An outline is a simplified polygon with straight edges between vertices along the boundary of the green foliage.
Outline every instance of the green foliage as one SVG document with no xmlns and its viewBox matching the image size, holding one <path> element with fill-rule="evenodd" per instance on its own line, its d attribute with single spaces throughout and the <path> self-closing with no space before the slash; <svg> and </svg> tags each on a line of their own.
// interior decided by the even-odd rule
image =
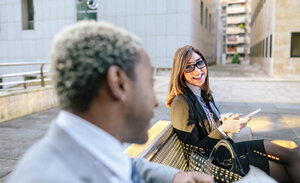
<svg viewBox="0 0 300 183">
<path fill-rule="evenodd" d="M 240 24 L 237 26 L 241 29 L 245 29 L 245 25 L 244 24 Z"/>
<path fill-rule="evenodd" d="M 232 58 L 231 63 L 234 64 L 240 64 L 239 54 L 235 53 Z"/>
</svg>

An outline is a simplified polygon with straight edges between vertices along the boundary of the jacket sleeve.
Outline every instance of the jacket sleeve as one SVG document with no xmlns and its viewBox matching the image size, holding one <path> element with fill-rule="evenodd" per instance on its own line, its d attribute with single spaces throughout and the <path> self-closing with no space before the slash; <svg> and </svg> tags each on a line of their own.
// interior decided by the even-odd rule
<svg viewBox="0 0 300 183">
<path fill-rule="evenodd" d="M 173 182 L 173 180 L 176 174 L 180 172 L 180 170 L 164 165 L 157 163 L 150 162 L 144 159 L 140 158 L 134 158 L 133 161 L 135 164 L 139 173 L 144 181 L 148 183 L 154 183 L 158 182 L 163 183 L 169 183 Z"/>
<path fill-rule="evenodd" d="M 175 99 L 174 99 L 172 103 L 171 110 L 171 119 L 174 130 L 178 137 L 181 142 L 195 146 L 203 148 L 207 148 L 211 149 L 220 139 L 224 139 L 223 135 L 220 133 L 218 129 L 213 130 L 210 134 L 206 135 L 204 134 L 205 129 L 197 129 L 200 128 L 205 128 L 195 124 L 200 122 L 196 121 L 194 116 L 193 111 L 190 110 L 188 104 L 183 97 L 179 97 Z M 204 132 L 202 134 L 198 134 L 202 132 Z"/>
</svg>

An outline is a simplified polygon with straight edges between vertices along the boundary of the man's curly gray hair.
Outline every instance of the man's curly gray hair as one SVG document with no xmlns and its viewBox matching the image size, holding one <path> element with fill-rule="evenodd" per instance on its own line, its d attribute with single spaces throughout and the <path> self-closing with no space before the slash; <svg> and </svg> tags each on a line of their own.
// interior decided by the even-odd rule
<svg viewBox="0 0 300 183">
<path fill-rule="evenodd" d="M 116 65 L 122 69 L 131 79 L 135 79 L 134 70 L 135 62 L 139 61 L 139 56 L 138 52 L 141 47 L 140 39 L 125 30 L 105 22 L 86 21 L 82 21 L 74 25 L 65 28 L 55 36 L 50 58 L 51 62 L 51 75 L 59 100 L 60 104 L 63 109 L 69 109 L 77 111 L 84 111 L 88 109 L 93 98 L 97 95 L 97 91 L 105 81 L 108 68 L 113 65 Z"/>
</svg>

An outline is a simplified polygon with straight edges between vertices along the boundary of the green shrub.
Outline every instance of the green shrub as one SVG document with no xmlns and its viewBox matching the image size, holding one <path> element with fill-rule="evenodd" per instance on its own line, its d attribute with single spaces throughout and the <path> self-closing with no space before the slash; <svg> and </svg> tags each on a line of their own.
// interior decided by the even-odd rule
<svg viewBox="0 0 300 183">
<path fill-rule="evenodd" d="M 234 64 L 240 64 L 239 54 L 235 53 L 232 58 L 231 63 Z"/>
</svg>

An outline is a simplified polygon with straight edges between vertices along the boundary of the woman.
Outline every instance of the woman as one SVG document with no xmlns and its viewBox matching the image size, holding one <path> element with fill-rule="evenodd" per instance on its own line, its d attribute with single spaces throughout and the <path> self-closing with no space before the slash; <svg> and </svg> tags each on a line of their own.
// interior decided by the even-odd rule
<svg viewBox="0 0 300 183">
<path fill-rule="evenodd" d="M 205 57 L 199 50 L 192 46 L 187 45 L 178 49 L 175 54 L 173 61 L 172 71 L 169 86 L 169 93 L 167 99 L 167 105 L 171 110 L 171 120 L 176 134 L 181 142 L 185 145 L 184 149 L 188 156 L 191 150 L 197 150 L 206 155 L 208 155 L 216 143 L 221 139 L 226 139 L 230 141 L 241 163 L 246 174 L 249 170 L 249 164 L 258 167 L 274 178 L 279 181 L 300 181 L 300 176 L 297 172 L 300 168 L 300 157 L 299 148 L 293 141 L 286 141 L 290 146 L 286 147 L 280 146 L 279 141 L 257 140 L 235 143 L 226 135 L 229 133 L 237 133 L 246 125 L 250 118 L 244 119 L 240 119 L 240 114 L 231 115 L 227 120 L 220 121 L 220 114 L 215 104 L 212 96 L 212 92 L 209 87 L 208 66 Z M 219 160 L 224 164 L 231 162 L 228 152 L 222 150 Z"/>
</svg>

